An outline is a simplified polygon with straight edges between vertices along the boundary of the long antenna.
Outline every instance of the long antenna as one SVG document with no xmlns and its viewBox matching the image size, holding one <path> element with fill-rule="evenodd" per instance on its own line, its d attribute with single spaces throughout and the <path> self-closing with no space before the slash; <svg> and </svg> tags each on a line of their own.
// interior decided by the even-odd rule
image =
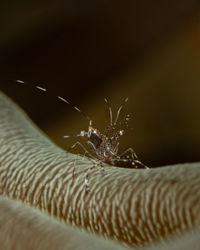
<svg viewBox="0 0 200 250">
<path fill-rule="evenodd" d="M 109 110 L 110 120 L 110 124 L 112 127 L 112 110 L 109 103 L 108 102 L 108 101 L 105 97 L 104 99 L 107 105 Z"/>
<path fill-rule="evenodd" d="M 81 114 L 90 122 L 91 120 L 89 116 L 88 116 L 82 111 L 77 107 L 73 105 L 67 100 L 63 97 L 61 96 L 56 96 L 58 100 L 59 100 L 71 106 L 72 107 Z M 47 92 L 47 89 L 42 87 L 38 85 L 33 85 L 35 84 L 29 83 L 32 85 L 39 90 L 45 92 Z M 27 82 L 20 80 L 16 80 L 14 81 L 20 84 L 28 84 L 28 82 Z"/>
<path fill-rule="evenodd" d="M 128 97 L 127 97 L 119 108 L 117 112 L 117 114 L 114 124 L 115 126 L 117 122 L 121 111 L 123 107 L 126 103 L 128 101 Z"/>
</svg>

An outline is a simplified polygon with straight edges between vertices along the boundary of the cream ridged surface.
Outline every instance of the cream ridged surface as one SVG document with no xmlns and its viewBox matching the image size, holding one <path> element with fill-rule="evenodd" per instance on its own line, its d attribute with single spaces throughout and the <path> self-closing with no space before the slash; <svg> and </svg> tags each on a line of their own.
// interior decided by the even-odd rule
<svg viewBox="0 0 200 250">
<path fill-rule="evenodd" d="M 95 249 L 98 250 L 124 250 L 126 249 L 114 242 L 104 240 L 89 234 L 81 232 L 70 226 L 62 224 L 37 210 L 25 205 L 19 202 L 0 196 L 0 250 L 53 250 L 57 249 L 62 250 L 69 250 L 73 249 L 80 250 L 86 249 L 91 250 Z"/>
<path fill-rule="evenodd" d="M 57 147 L 51 142 L 30 122 L 26 116 L 3 95 L 0 96 L 0 145 L 0 194 L 16 200 L 22 201 L 41 210 L 45 211 L 68 224 L 77 226 L 86 230 L 103 236 L 107 238 L 111 238 L 132 246 L 139 246 L 155 241 L 163 241 L 167 236 L 174 235 L 178 237 L 183 231 L 191 229 L 200 223 L 200 164 L 183 164 L 154 169 L 122 169 L 114 167 L 106 166 L 104 173 L 98 168 L 89 169 L 93 166 L 91 161 L 79 156 L 67 153 Z M 85 193 L 84 180 L 86 172 L 89 176 L 90 192 Z M 75 178 L 72 177 L 75 165 Z"/>
</svg>

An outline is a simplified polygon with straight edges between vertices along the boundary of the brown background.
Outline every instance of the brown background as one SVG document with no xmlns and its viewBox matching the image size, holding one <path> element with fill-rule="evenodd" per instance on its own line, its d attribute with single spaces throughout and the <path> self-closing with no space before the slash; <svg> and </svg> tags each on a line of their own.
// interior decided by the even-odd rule
<svg viewBox="0 0 200 250">
<path fill-rule="evenodd" d="M 66 148 L 73 144 L 74 139 L 64 140 L 61 136 L 77 134 L 81 129 L 87 129 L 87 121 L 67 105 L 60 103 L 53 97 L 57 94 L 62 95 L 93 118 L 95 127 L 102 129 L 106 123 L 104 96 L 109 99 L 115 111 L 124 98 L 128 96 L 127 111 L 132 117 L 130 128 L 121 140 L 121 152 L 129 147 L 133 147 L 143 162 L 151 166 L 156 166 L 181 162 L 199 161 L 200 129 L 200 12 L 199 0 L 158 1 L 124 1 L 120 0 L 106 1 L 61 1 L 39 2 L 34 1 L 7 3 L 0 3 L 1 28 L 0 51 L 0 88 L 18 102 L 46 134 L 61 147 Z M 49 95 L 42 94 L 28 86 L 20 86 L 13 82 L 14 79 L 22 79 L 45 87 L 50 91 Z"/>
</svg>

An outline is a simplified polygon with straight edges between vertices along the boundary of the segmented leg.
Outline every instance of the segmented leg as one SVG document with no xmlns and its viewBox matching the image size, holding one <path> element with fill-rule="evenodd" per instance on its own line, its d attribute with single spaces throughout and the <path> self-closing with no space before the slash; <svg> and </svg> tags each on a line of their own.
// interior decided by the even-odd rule
<svg viewBox="0 0 200 250">
<path fill-rule="evenodd" d="M 73 149 L 78 145 L 79 146 L 84 150 L 85 154 L 83 155 L 87 155 L 93 159 L 96 160 L 96 159 L 83 145 L 78 141 L 75 143 L 70 147 L 69 147 L 67 151 L 69 151 Z"/>
<path fill-rule="evenodd" d="M 127 162 L 127 163 L 132 165 L 130 166 L 133 168 L 140 168 L 139 166 L 143 167 L 141 168 L 149 169 L 149 167 L 148 167 L 140 161 L 138 160 L 136 160 L 130 157 L 131 158 L 120 158 L 116 159 L 114 163 L 113 161 L 114 165 L 116 162 L 116 161 L 119 162 L 124 162 L 122 163 Z"/>
<path fill-rule="evenodd" d="M 126 150 L 121 154 L 120 155 L 118 159 L 117 160 L 118 162 L 123 161 L 131 162 L 132 166 L 136 168 L 138 168 L 137 164 L 141 166 L 143 168 L 149 169 L 149 167 L 148 167 L 140 161 L 139 160 L 136 154 L 132 148 L 129 148 Z M 129 151 L 131 153 L 131 157 L 126 158 L 126 156 L 126 155 Z M 125 157 L 125 158 L 122 158 L 123 154 Z"/>
<path fill-rule="evenodd" d="M 104 171 L 104 166 L 102 161 L 95 158 L 95 159 L 99 161 L 99 163 L 95 166 L 100 166 L 103 173 Z M 98 154 L 97 150 L 95 146 L 91 141 L 87 141 L 87 143 L 91 145 L 96 154 L 97 156 Z"/>
<path fill-rule="evenodd" d="M 86 173 L 85 178 L 85 191 L 86 193 L 90 192 L 89 179 L 89 175 L 90 174 Z"/>
<path fill-rule="evenodd" d="M 69 151 L 75 148 L 76 146 L 80 146 L 84 151 L 84 153 L 83 158 L 86 154 L 87 155 L 91 158 L 88 159 L 91 160 L 94 165 L 88 169 L 90 170 L 97 166 L 100 166 L 101 170 L 104 171 L 104 167 L 102 161 L 98 162 L 96 161 L 100 161 L 94 157 L 78 140 L 77 142 L 72 145 L 68 150 Z M 85 190 L 87 194 L 90 190 L 89 180 L 89 176 L 88 171 L 85 176 Z M 75 176 L 74 171 L 75 173 L 75 167 L 74 167 L 72 175 L 73 177 Z"/>
<path fill-rule="evenodd" d="M 132 148 L 129 148 L 127 149 L 122 153 L 119 155 L 120 157 L 124 155 L 128 152 L 130 152 L 132 157 L 132 158 L 137 160 L 138 158 L 136 154 Z"/>
</svg>

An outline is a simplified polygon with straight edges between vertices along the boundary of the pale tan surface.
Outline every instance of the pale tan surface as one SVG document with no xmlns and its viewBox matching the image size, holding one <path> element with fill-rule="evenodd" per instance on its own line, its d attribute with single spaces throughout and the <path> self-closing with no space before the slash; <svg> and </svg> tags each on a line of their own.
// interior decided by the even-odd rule
<svg viewBox="0 0 200 250">
<path fill-rule="evenodd" d="M 74 228 L 70 227 L 58 222 L 54 219 L 47 216 L 42 213 L 23 204 L 6 198 L 1 196 L 0 201 L 0 249 L 3 250 L 13 249 L 16 250 L 35 250 L 33 249 L 42 250 L 53 250 L 57 249 L 61 250 L 72 249 L 90 249 L 88 250 L 97 249 L 104 249 L 123 250 L 124 248 L 117 244 L 113 242 L 109 242 L 98 238 L 94 236 L 79 231 Z"/>
<path fill-rule="evenodd" d="M 94 233 L 123 242 L 132 246 L 140 246 L 155 241 L 163 241 L 170 235 L 174 236 L 174 243 L 184 231 L 192 231 L 200 222 L 200 193 L 199 189 L 200 181 L 200 169 L 199 164 L 183 164 L 156 169 L 142 170 L 111 168 L 105 166 L 105 175 L 97 168 L 89 172 L 91 191 L 88 195 L 84 190 L 84 176 L 91 164 L 87 159 L 68 154 L 58 148 L 47 139 L 29 122 L 27 117 L 3 95 L 1 95 L 0 104 L 0 141 L 1 145 L 0 152 L 0 189 L 1 195 L 21 201 L 55 216 L 68 224 L 75 225 Z M 71 178 L 75 159 L 75 165 L 76 177 Z M 191 245 L 199 240 L 196 232 L 194 241 L 187 243 Z M 37 236 L 33 231 L 33 237 L 37 240 Z M 23 238 L 26 242 L 26 235 L 22 235 Z M 188 241 L 187 237 L 183 239 Z"/>
</svg>

